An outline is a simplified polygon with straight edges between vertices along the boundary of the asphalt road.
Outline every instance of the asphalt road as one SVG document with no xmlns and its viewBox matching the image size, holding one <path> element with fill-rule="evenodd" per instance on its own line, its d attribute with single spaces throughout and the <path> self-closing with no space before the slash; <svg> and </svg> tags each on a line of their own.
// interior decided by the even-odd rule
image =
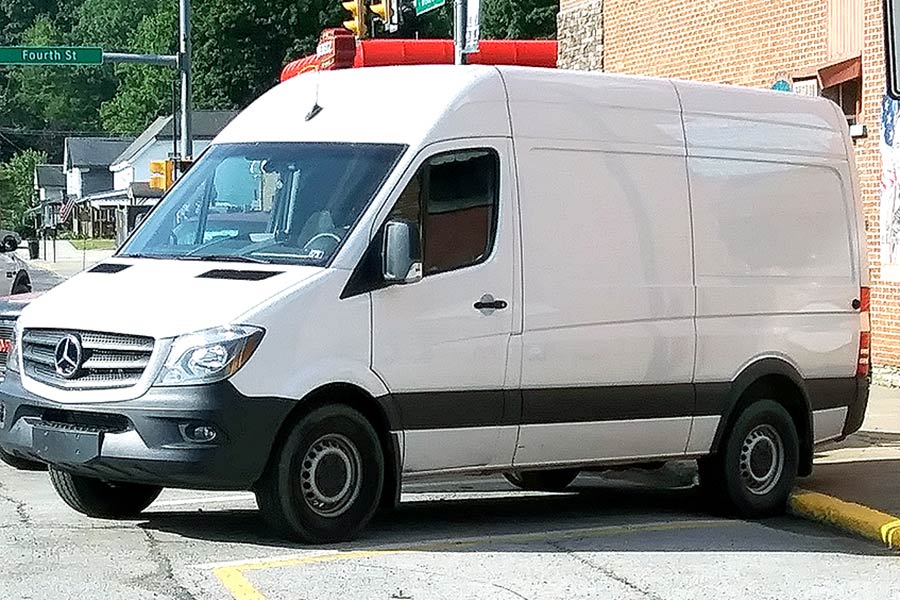
<svg viewBox="0 0 900 600">
<path fill-rule="evenodd" d="M 33 291 L 46 291 L 64 281 L 63 277 L 51 271 L 30 265 L 28 270 L 32 280 L 32 287 Z"/>
<path fill-rule="evenodd" d="M 249 494 L 167 490 L 140 520 L 119 522 L 90 519 L 70 511 L 55 495 L 45 473 L 16 472 L 0 464 L 0 598 L 9 599 L 105 598 L 274 600 L 279 599 L 363 599 L 406 600 L 506 598 L 793 599 L 900 598 L 900 556 L 871 543 L 844 536 L 824 527 L 789 517 L 751 523 L 704 512 L 703 501 L 681 469 L 617 474 L 613 477 L 581 476 L 567 494 L 532 494 L 513 491 L 501 478 L 471 478 L 448 482 L 435 481 L 406 486 L 400 509 L 378 517 L 361 540 L 340 546 L 306 547 L 284 543 L 264 528 Z"/>
</svg>

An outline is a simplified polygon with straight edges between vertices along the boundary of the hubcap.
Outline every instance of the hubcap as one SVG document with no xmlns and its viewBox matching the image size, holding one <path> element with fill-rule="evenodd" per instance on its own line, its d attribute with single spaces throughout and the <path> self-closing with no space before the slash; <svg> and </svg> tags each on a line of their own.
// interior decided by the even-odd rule
<svg viewBox="0 0 900 600">
<path fill-rule="evenodd" d="M 308 507 L 319 516 L 328 517 L 336 517 L 345 512 L 353 503 L 360 491 L 362 463 L 360 454 L 355 445 L 345 436 L 338 434 L 326 434 L 311 445 L 302 461 L 300 475 L 300 483 L 302 495 Z"/>
<path fill-rule="evenodd" d="M 764 424 L 756 427 L 747 435 L 742 445 L 740 457 L 740 471 L 741 477 L 748 491 L 755 495 L 764 495 L 772 491 L 777 485 L 781 478 L 784 467 L 784 450 L 781 437 L 775 428 L 768 424 Z"/>
</svg>

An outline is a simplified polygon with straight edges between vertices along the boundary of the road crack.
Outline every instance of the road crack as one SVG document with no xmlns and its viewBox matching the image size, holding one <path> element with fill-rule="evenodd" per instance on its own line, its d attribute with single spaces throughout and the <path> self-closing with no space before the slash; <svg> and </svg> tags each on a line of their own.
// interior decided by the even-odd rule
<svg viewBox="0 0 900 600">
<path fill-rule="evenodd" d="M 26 508 L 27 504 L 3 493 L 4 485 L 0 482 L 0 500 L 7 502 L 14 505 L 17 516 L 20 523 L 30 527 L 33 525 L 31 518 Z"/>
<path fill-rule="evenodd" d="M 642 596 L 651 600 L 664 600 L 662 597 L 652 592 L 641 587 L 627 578 L 614 572 L 610 569 L 601 565 L 595 563 L 557 542 L 546 542 L 551 546 L 564 554 L 568 557 L 605 576 L 641 594 Z"/>
<path fill-rule="evenodd" d="M 162 549 L 160 543 L 152 533 L 145 529 L 143 532 L 149 555 L 156 566 L 156 571 L 148 577 L 139 578 L 138 583 L 155 591 L 162 592 L 178 600 L 197 600 L 195 596 L 175 578 L 171 562 Z"/>
</svg>

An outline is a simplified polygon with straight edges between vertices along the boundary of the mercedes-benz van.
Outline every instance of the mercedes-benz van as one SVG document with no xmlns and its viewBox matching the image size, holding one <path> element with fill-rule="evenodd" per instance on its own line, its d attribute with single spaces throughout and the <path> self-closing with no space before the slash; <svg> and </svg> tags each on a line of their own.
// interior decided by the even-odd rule
<svg viewBox="0 0 900 600">
<path fill-rule="evenodd" d="M 33 301 L 18 320 L 10 371 L 0 390 L 0 446 L 16 456 L 46 462 L 57 493 L 74 509 L 101 518 L 136 515 L 166 487 L 255 491 L 263 515 L 283 534 L 314 543 L 357 535 L 379 506 L 397 503 L 402 479 L 428 474 L 501 472 L 523 489 L 561 489 L 581 470 L 672 459 L 699 458 L 701 483 L 748 517 L 782 511 L 795 477 L 810 474 L 814 444 L 846 436 L 860 427 L 868 395 L 868 285 L 858 187 L 845 118 L 831 102 L 784 93 L 667 80 L 534 69 L 474 66 L 373 68 L 303 75 L 274 88 L 237 116 L 113 257 Z"/>
</svg>

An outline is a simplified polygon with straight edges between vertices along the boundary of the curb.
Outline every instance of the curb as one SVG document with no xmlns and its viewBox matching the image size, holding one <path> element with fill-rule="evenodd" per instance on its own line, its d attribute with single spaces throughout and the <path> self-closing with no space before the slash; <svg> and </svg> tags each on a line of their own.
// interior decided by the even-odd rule
<svg viewBox="0 0 900 600">
<path fill-rule="evenodd" d="M 793 492 L 789 500 L 789 509 L 792 514 L 804 518 L 828 524 L 853 534 L 884 544 L 887 548 L 900 550 L 900 518 L 862 505 L 844 501 L 827 495 L 799 489 Z"/>
</svg>

